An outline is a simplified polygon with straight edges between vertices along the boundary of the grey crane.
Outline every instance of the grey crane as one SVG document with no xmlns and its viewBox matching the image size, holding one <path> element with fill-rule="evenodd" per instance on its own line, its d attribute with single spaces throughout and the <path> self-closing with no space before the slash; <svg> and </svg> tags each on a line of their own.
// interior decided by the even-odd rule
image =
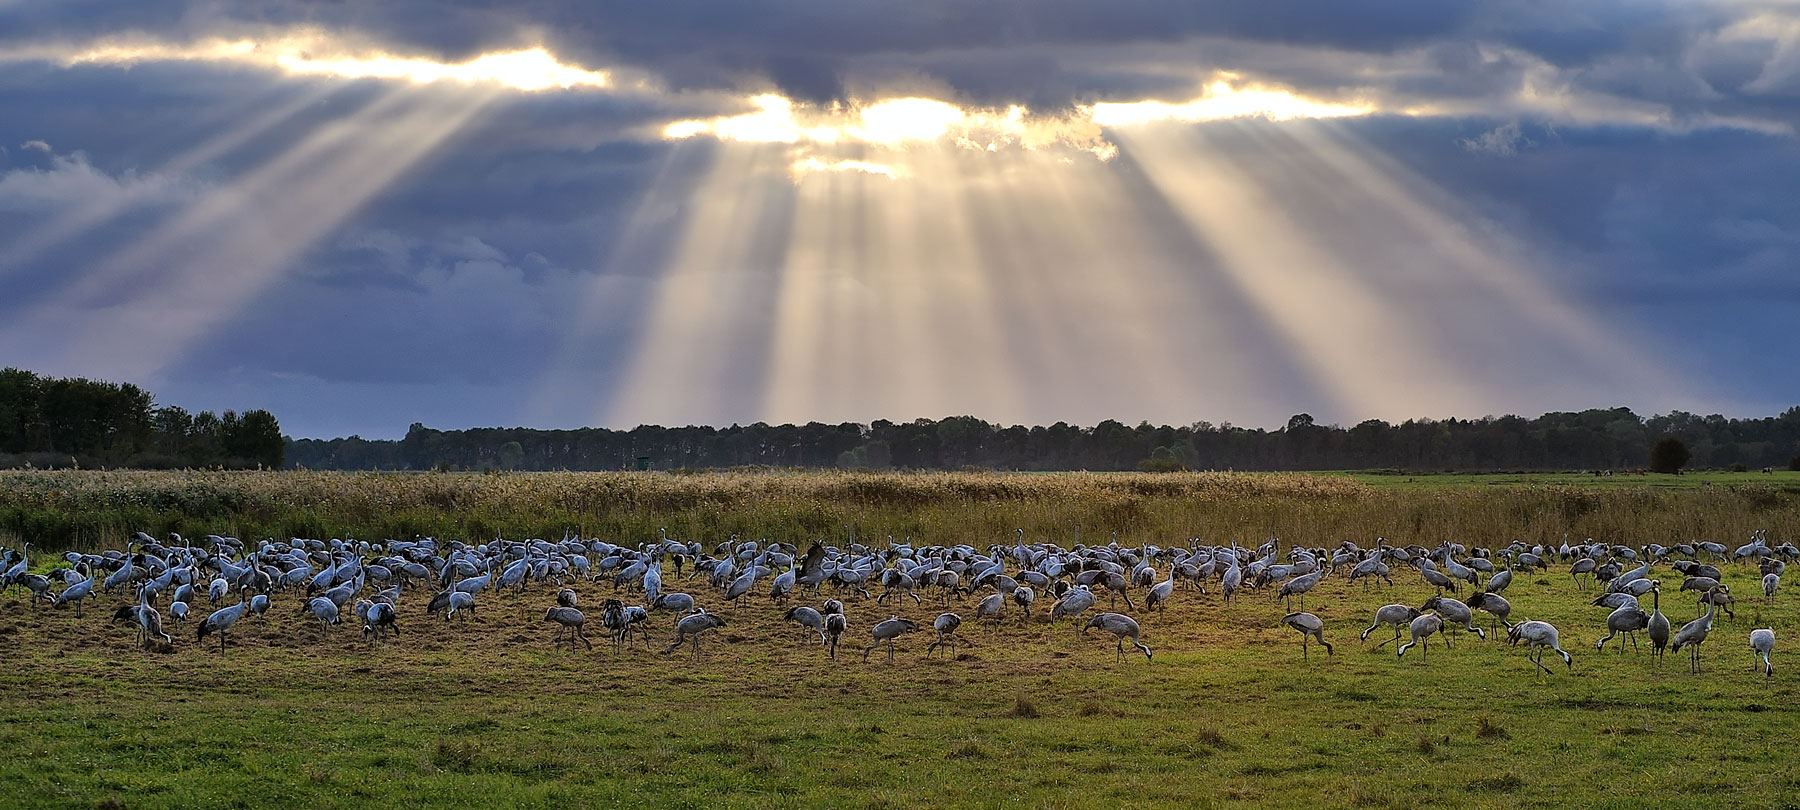
<svg viewBox="0 0 1800 810">
<path fill-rule="evenodd" d="M 1540 669 L 1547 674 L 1552 672 L 1540 662 L 1546 649 L 1553 650 L 1563 658 L 1567 667 L 1572 671 L 1572 656 L 1559 646 L 1559 635 L 1557 629 L 1546 621 L 1529 620 L 1515 625 L 1508 633 L 1509 644 L 1515 645 L 1522 641 L 1528 644 L 1528 658 Z"/>
<path fill-rule="evenodd" d="M 616 655 L 622 650 L 628 628 L 628 623 L 622 600 L 608 598 L 602 603 L 602 622 L 614 645 Z"/>
<path fill-rule="evenodd" d="M 1421 645 L 1422 658 L 1428 660 L 1428 637 L 1435 633 L 1441 633 L 1444 625 L 1443 619 L 1438 615 L 1430 613 L 1425 613 L 1412 621 L 1409 626 L 1411 640 L 1397 647 L 1397 657 L 1403 657 L 1406 650 L 1416 645 Z"/>
<path fill-rule="evenodd" d="M 160 636 L 165 644 L 173 646 L 173 639 L 163 629 L 161 613 L 149 603 L 150 590 L 142 587 L 139 591 L 139 603 L 137 611 L 137 620 L 140 631 L 140 639 L 143 644 L 149 645 L 155 637 Z"/>
<path fill-rule="evenodd" d="M 948 646 L 950 655 L 955 656 L 955 635 L 962 622 L 960 615 L 952 612 L 941 613 L 933 622 L 933 628 L 938 637 L 928 646 L 927 653 L 928 658 L 939 645 Z"/>
<path fill-rule="evenodd" d="M 1447 626 L 1456 626 L 1468 631 L 1476 633 L 1480 639 L 1485 640 L 1486 632 L 1473 623 L 1473 610 L 1466 604 L 1453 598 L 1433 597 L 1425 602 L 1422 609 L 1436 612 Z M 1449 636 L 1445 634 L 1445 644 L 1449 644 Z"/>
<path fill-rule="evenodd" d="M 1760 657 L 1760 667 L 1765 673 L 1765 680 L 1772 678 L 1772 665 L 1770 661 L 1770 657 L 1775 641 L 1773 628 L 1759 628 L 1751 631 L 1749 635 L 1749 646 L 1753 656 L 1753 669 L 1757 668 L 1755 659 Z"/>
<path fill-rule="evenodd" d="M 1300 597 L 1301 603 L 1304 607 L 1304 595 L 1316 586 L 1323 575 L 1323 571 L 1315 571 L 1315 572 L 1294 578 L 1285 583 L 1280 590 L 1279 594 L 1284 602 L 1284 607 L 1288 607 L 1290 598 L 1294 596 Z"/>
<path fill-rule="evenodd" d="M 1483 591 L 1479 591 L 1472 594 L 1464 603 L 1471 608 L 1481 610 L 1490 614 L 1496 621 L 1491 627 L 1497 634 L 1499 625 L 1503 625 L 1509 629 L 1513 626 L 1508 619 L 1512 608 L 1510 602 L 1500 595 Z"/>
<path fill-rule="evenodd" d="M 1484 587 L 1486 592 L 1499 594 L 1504 591 L 1510 584 L 1513 578 L 1512 570 L 1509 568 L 1496 573 L 1490 578 Z"/>
<path fill-rule="evenodd" d="M 312 598 L 306 603 L 305 610 L 321 621 L 321 634 L 323 638 L 329 631 L 330 626 L 339 623 L 340 609 L 337 603 L 326 597 L 321 596 Z"/>
<path fill-rule="evenodd" d="M 817 633 L 823 646 L 827 642 L 824 630 L 824 616 L 814 608 L 807 606 L 795 606 L 788 609 L 783 615 L 783 620 L 794 622 Z"/>
<path fill-rule="evenodd" d="M 1168 578 L 1153 585 L 1149 590 L 1145 598 L 1145 610 L 1161 612 L 1166 611 L 1166 605 L 1172 594 L 1176 577 L 1176 567 L 1171 565 Z"/>
<path fill-rule="evenodd" d="M 1024 621 L 1028 621 L 1031 608 L 1035 600 L 1035 591 L 1030 587 L 1022 584 L 1012 593 L 1012 598 L 1015 604 L 1021 608 Z"/>
<path fill-rule="evenodd" d="M 1780 583 L 1780 575 L 1772 572 L 1762 576 L 1762 584 L 1763 592 L 1767 600 L 1772 601 Z"/>
<path fill-rule="evenodd" d="M 696 603 L 692 595 L 676 592 L 678 593 L 665 593 L 650 603 L 650 610 L 669 610 L 684 614 L 693 611 Z"/>
<path fill-rule="evenodd" d="M 1612 611 L 1607 618 L 1608 635 L 1599 640 L 1596 646 L 1597 651 L 1602 651 L 1605 644 L 1620 633 L 1625 633 L 1627 638 L 1631 641 L 1633 649 L 1637 649 L 1636 632 L 1648 627 L 1651 616 L 1635 604 L 1620 607 Z M 1619 644 L 1620 654 L 1624 653 L 1624 641 Z"/>
<path fill-rule="evenodd" d="M 1583 574 L 1588 574 L 1591 580 L 1598 564 L 1597 560 L 1591 557 L 1584 557 L 1575 561 L 1570 568 L 1570 574 L 1578 590 L 1582 588 L 1583 584 L 1579 577 Z"/>
<path fill-rule="evenodd" d="M 1671 640 L 1670 651 L 1678 653 L 1684 646 L 1690 650 L 1690 672 L 1700 672 L 1699 647 L 1706 639 L 1711 629 L 1715 615 L 1719 607 L 1718 603 L 1712 603 L 1705 614 L 1685 624 L 1675 634 Z"/>
<path fill-rule="evenodd" d="M 1636 607 L 1639 603 L 1638 597 L 1628 593 L 1613 592 L 1604 594 L 1592 601 L 1590 605 L 1615 609 L 1628 606 Z"/>
<path fill-rule="evenodd" d="M 842 611 L 824 614 L 824 632 L 828 639 L 828 650 L 830 658 L 835 659 L 835 652 L 840 638 L 846 627 L 847 621 Z"/>
<path fill-rule="evenodd" d="M 249 612 L 253 614 L 259 624 L 265 623 L 265 615 L 270 605 L 270 599 L 267 594 L 259 593 L 251 596 L 249 600 L 248 607 Z"/>
<path fill-rule="evenodd" d="M 52 608 L 61 608 L 69 604 L 74 604 L 77 618 L 82 615 L 82 605 L 85 599 L 91 595 L 96 584 L 93 569 L 83 562 L 76 570 L 86 570 L 88 579 L 72 583 L 54 599 Z"/>
<path fill-rule="evenodd" d="M 1370 634 L 1383 625 L 1391 625 L 1394 629 L 1393 639 L 1378 644 L 1378 649 L 1388 643 L 1399 643 L 1401 626 L 1409 624 L 1414 619 L 1422 615 L 1420 610 L 1404 604 L 1389 604 L 1378 609 L 1370 626 L 1361 633 L 1360 640 L 1365 642 Z"/>
<path fill-rule="evenodd" d="M 224 653 L 226 644 L 226 632 L 242 618 L 247 608 L 247 604 L 242 598 L 240 593 L 240 601 L 235 605 L 214 611 L 197 629 L 197 641 L 202 641 L 208 635 L 215 632 L 219 635 L 221 653 Z"/>
<path fill-rule="evenodd" d="M 445 614 L 445 620 L 448 621 L 453 617 L 466 612 L 469 617 L 475 616 L 475 602 L 474 595 L 466 592 L 449 592 L 448 608 Z M 566 607 L 573 607 L 573 605 L 562 605 Z"/>
<path fill-rule="evenodd" d="M 1006 602 L 1007 594 L 997 592 L 986 596 L 977 603 L 975 615 L 975 621 L 990 620 L 990 627 L 997 627 Z"/>
<path fill-rule="evenodd" d="M 1096 603 L 1096 598 L 1092 591 L 1086 586 L 1078 586 L 1053 605 L 1049 621 L 1053 622 L 1064 616 L 1076 617 Z"/>
<path fill-rule="evenodd" d="M 663 654 L 669 654 L 686 642 L 691 645 L 691 655 L 699 654 L 700 635 L 709 630 L 725 626 L 725 619 L 702 611 L 684 617 L 676 624 L 677 636 L 671 644 L 663 650 Z"/>
<path fill-rule="evenodd" d="M 556 597 L 556 602 L 558 606 L 575 608 L 573 607 L 578 607 L 579 600 L 579 596 L 573 589 L 565 587 L 559 590 Z"/>
<path fill-rule="evenodd" d="M 1667 617 L 1660 612 L 1660 588 L 1653 588 L 1651 592 L 1653 599 L 1653 608 L 1646 626 L 1648 636 L 1652 646 L 1652 656 L 1658 659 L 1662 658 L 1671 638 L 1671 625 Z"/>
<path fill-rule="evenodd" d="M 1704 593 L 1700 600 L 1700 606 L 1710 606 L 1724 611 L 1729 618 L 1735 619 L 1735 614 L 1731 609 L 1731 605 L 1735 604 L 1735 600 L 1728 586 L 1721 584 Z"/>
<path fill-rule="evenodd" d="M 1129 616 L 1111 612 L 1103 612 L 1091 618 L 1080 630 L 1083 635 L 1087 629 L 1098 627 L 1116 636 L 1117 644 L 1118 660 L 1124 661 L 1123 644 L 1128 637 L 1134 647 L 1145 654 L 1147 662 L 1153 661 L 1152 649 L 1141 642 L 1140 628 L 1137 622 Z"/>
<path fill-rule="evenodd" d="M 871 630 L 871 635 L 875 642 L 865 649 L 864 660 L 866 661 L 870 652 L 885 643 L 888 648 L 888 660 L 892 661 L 894 653 L 894 640 L 899 636 L 917 629 L 916 623 L 893 615 L 890 619 L 877 623 Z"/>
<path fill-rule="evenodd" d="M 580 610 L 570 607 L 555 606 L 548 609 L 542 620 L 549 622 L 554 622 L 560 625 L 555 641 L 555 647 L 560 647 L 565 633 L 573 652 L 576 640 L 583 642 L 589 650 L 593 646 L 583 631 L 585 618 Z"/>
<path fill-rule="evenodd" d="M 1283 624 L 1301 633 L 1303 646 L 1303 660 L 1309 656 L 1308 649 L 1309 639 L 1314 639 L 1327 649 L 1328 656 L 1335 655 L 1332 645 L 1324 639 L 1322 633 L 1324 625 L 1320 618 L 1309 612 L 1298 612 L 1285 615 L 1282 620 Z"/>
<path fill-rule="evenodd" d="M 365 638 L 370 638 L 378 643 L 391 631 L 396 635 L 400 634 L 397 623 L 397 615 L 393 605 L 384 601 L 373 601 L 364 610 L 358 611 L 364 622 L 362 630 Z"/>
</svg>

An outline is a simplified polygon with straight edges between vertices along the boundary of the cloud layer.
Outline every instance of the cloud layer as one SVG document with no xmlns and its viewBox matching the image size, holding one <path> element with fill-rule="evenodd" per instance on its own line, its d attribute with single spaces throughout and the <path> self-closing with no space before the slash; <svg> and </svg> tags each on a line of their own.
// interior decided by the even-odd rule
<svg viewBox="0 0 1800 810">
<path fill-rule="evenodd" d="M 1330 421 L 1604 406 L 1763 413 L 1800 401 L 1788 364 L 1800 302 L 1800 226 L 1794 211 L 1800 15 L 1778 3 L 1242 3 L 1182 2 L 808 2 L 545 7 L 539 3 L 227 4 L 16 3 L 0 5 L 0 342 L 7 365 L 133 379 L 188 407 L 269 407 L 295 435 L 399 435 L 406 426 L 908 418 L 966 412 L 1004 421 L 1137 419 L 1278 424 L 1302 409 Z M 1315 315 L 1350 332 L 1310 334 L 1289 303 L 1334 285 L 1367 311 L 1325 306 Z M 1643 363 L 1637 377 L 1578 358 L 1601 342 Z M 1423 344 L 1402 352 L 1399 323 Z M 1345 367 L 1373 379 L 1331 381 Z"/>
</svg>

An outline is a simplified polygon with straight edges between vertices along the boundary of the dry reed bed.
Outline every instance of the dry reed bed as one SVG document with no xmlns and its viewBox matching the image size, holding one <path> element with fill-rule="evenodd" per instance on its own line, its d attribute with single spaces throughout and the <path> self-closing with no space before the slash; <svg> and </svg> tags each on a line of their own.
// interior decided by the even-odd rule
<svg viewBox="0 0 1800 810">
<path fill-rule="evenodd" d="M 1762 527 L 1787 540 L 1800 530 L 1800 497 L 1773 487 L 1747 485 L 1676 490 L 1556 486 L 1376 490 L 1344 477 L 1297 474 L 1205 473 L 886 473 L 808 472 L 440 474 L 289 471 L 26 471 L 0 472 L 0 532 L 49 547 L 114 543 L 131 530 L 235 533 L 241 536 L 352 536 L 369 539 L 427 534 L 475 540 L 493 536 L 560 536 L 565 529 L 627 542 L 651 539 L 663 525 L 678 537 L 712 541 L 733 534 L 790 541 L 892 535 L 927 543 L 1007 543 L 1015 526 L 1035 537 L 1071 543 L 1079 526 L 1084 541 L 1167 542 L 1196 536 L 1208 542 L 1258 542 L 1273 532 L 1292 542 L 1326 546 L 1346 539 L 1369 544 L 1376 536 L 1428 545 L 1444 539 L 1481 545 L 1589 536 L 1628 543 L 1705 539 L 1729 541 Z"/>
</svg>

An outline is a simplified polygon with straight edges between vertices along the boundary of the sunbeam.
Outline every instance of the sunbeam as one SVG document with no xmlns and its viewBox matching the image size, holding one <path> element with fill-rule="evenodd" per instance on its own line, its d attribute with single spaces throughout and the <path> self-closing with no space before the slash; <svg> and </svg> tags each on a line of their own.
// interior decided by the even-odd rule
<svg viewBox="0 0 1800 810">
<path fill-rule="evenodd" d="M 165 176 L 180 177 L 227 155 L 262 136 L 339 89 L 328 86 L 316 86 L 302 91 L 286 101 L 200 143 L 158 166 L 156 172 Z M 137 195 L 127 190 L 118 195 L 96 200 L 68 211 L 24 235 L 0 251 L 0 273 L 16 267 L 117 216 L 140 202 Z"/>
<path fill-rule="evenodd" d="M 722 400 L 731 383 L 754 387 L 767 328 L 770 265 L 782 259 L 767 254 L 786 248 L 774 225 L 791 198 L 786 151 L 777 145 L 720 143 L 712 169 L 694 190 L 670 256 L 654 277 L 649 316 L 640 326 L 630 365 L 603 411 L 612 423 L 703 423 L 730 410 Z"/>
<path fill-rule="evenodd" d="M 207 196 L 151 236 L 119 252 L 83 276 L 79 282 L 4 332 L 6 341 L 35 346 L 39 352 L 85 374 L 143 379 L 180 355 L 189 343 L 235 313 L 299 256 L 464 125 L 495 97 L 492 93 L 422 94 L 401 90 L 372 103 L 344 119 L 327 125 L 267 164 Z"/>
</svg>

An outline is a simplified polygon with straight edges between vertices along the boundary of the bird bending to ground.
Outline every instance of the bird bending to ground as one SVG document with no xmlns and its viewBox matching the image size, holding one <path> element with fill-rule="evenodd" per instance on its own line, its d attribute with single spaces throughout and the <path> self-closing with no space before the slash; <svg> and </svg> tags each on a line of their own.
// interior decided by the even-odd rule
<svg viewBox="0 0 1800 810">
<path fill-rule="evenodd" d="M 691 655 L 699 653 L 700 635 L 706 631 L 725 626 L 725 621 L 720 617 L 704 612 L 698 612 L 682 618 L 677 624 L 677 636 L 671 644 L 663 650 L 663 654 L 669 654 L 686 642 L 691 646 Z"/>
<path fill-rule="evenodd" d="M 1409 626 L 1411 640 L 1397 648 L 1398 657 L 1403 657 L 1408 648 L 1421 644 L 1422 657 L 1428 659 L 1428 637 L 1435 633 L 1441 633 L 1444 625 L 1443 619 L 1435 613 L 1425 613 L 1412 621 Z"/>
<path fill-rule="evenodd" d="M 871 652 L 885 642 L 888 647 L 888 660 L 892 661 L 894 653 L 894 639 L 903 634 L 917 629 L 917 625 L 912 621 L 895 616 L 876 624 L 871 630 L 871 634 L 874 641 L 863 653 L 865 662 Z"/>
<path fill-rule="evenodd" d="M 942 645 L 948 646 L 950 655 L 955 655 L 955 634 L 962 622 L 960 615 L 952 612 L 946 612 L 941 614 L 934 620 L 933 627 L 937 634 L 937 638 L 928 647 L 926 655 L 930 656 L 935 649 Z"/>
<path fill-rule="evenodd" d="M 1327 649 L 1328 656 L 1334 655 L 1333 646 L 1322 637 L 1323 621 L 1315 615 L 1308 612 L 1286 614 L 1282 620 L 1283 624 L 1301 633 L 1303 645 L 1303 660 L 1309 656 L 1308 647 L 1309 639 L 1315 639 Z"/>
<path fill-rule="evenodd" d="M 1567 667 L 1572 671 L 1572 656 L 1559 646 L 1559 634 L 1555 627 L 1546 622 L 1533 620 L 1516 624 L 1508 633 L 1509 643 L 1515 645 L 1521 641 L 1528 643 L 1528 658 L 1537 666 L 1547 674 L 1551 671 L 1542 665 L 1541 659 L 1545 649 L 1555 650 L 1564 660 Z"/>
<path fill-rule="evenodd" d="M 1760 628 L 1752 631 L 1749 636 L 1749 646 L 1753 656 L 1753 670 L 1759 668 L 1754 659 L 1760 658 L 1760 667 L 1765 673 L 1765 679 L 1772 678 L 1772 665 L 1769 658 L 1774 645 L 1774 631 L 1770 628 Z"/>
<path fill-rule="evenodd" d="M 1400 628 L 1421 615 L 1421 611 L 1404 604 L 1389 604 L 1378 609 L 1370 626 L 1361 633 L 1360 640 L 1365 641 L 1370 634 L 1384 624 L 1394 626 L 1394 636 L 1391 640 L 1382 642 L 1378 647 L 1384 646 L 1388 643 L 1398 643 L 1400 638 Z"/>
<path fill-rule="evenodd" d="M 1105 612 L 1092 617 L 1082 628 L 1081 633 L 1085 633 L 1086 629 L 1098 627 L 1115 635 L 1118 641 L 1118 658 L 1122 661 L 1125 657 L 1123 646 L 1125 639 L 1129 637 L 1134 647 L 1146 654 L 1147 661 L 1153 660 L 1151 648 L 1141 643 L 1140 636 L 1140 628 L 1137 622 L 1128 616 L 1119 613 Z"/>
</svg>

